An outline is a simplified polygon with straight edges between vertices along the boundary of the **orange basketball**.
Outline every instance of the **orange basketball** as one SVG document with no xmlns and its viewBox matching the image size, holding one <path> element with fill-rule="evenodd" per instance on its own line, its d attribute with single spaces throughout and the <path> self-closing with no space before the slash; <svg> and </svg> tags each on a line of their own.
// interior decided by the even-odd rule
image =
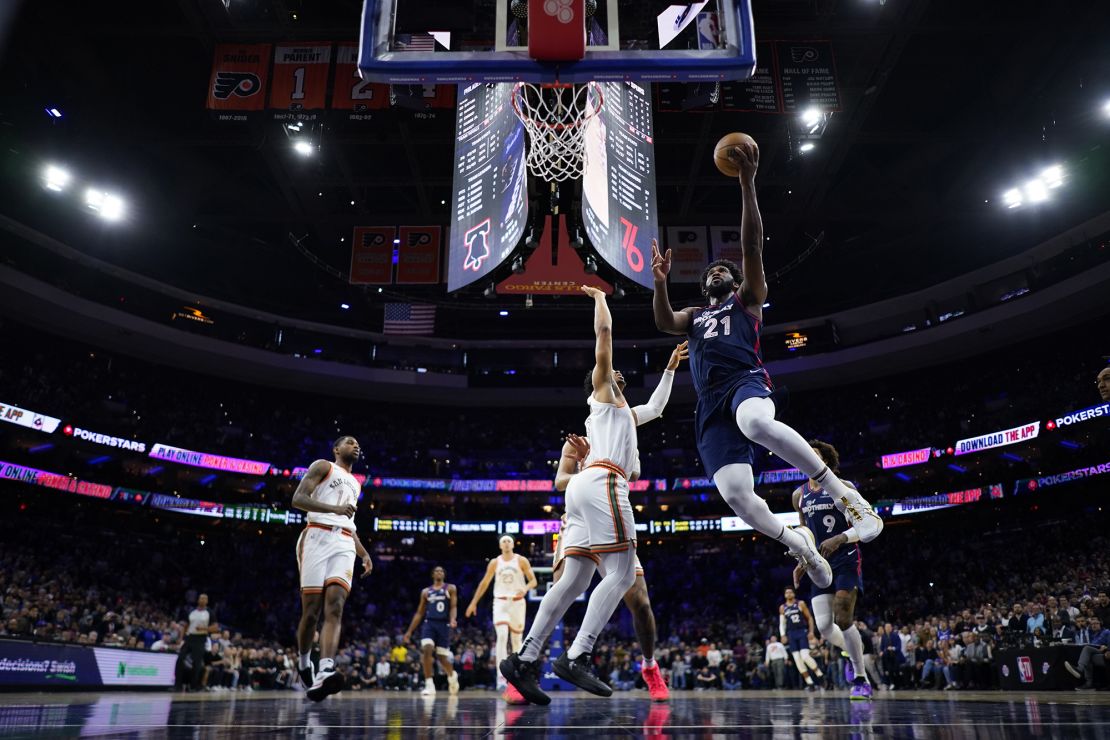
<svg viewBox="0 0 1110 740">
<path fill-rule="evenodd" d="M 716 144 L 714 150 L 714 162 L 718 170 L 728 177 L 735 178 L 739 176 L 739 171 L 735 164 L 727 156 L 731 148 L 743 144 L 748 144 L 754 147 L 758 146 L 753 138 L 745 133 L 734 132 L 725 135 Z"/>
</svg>

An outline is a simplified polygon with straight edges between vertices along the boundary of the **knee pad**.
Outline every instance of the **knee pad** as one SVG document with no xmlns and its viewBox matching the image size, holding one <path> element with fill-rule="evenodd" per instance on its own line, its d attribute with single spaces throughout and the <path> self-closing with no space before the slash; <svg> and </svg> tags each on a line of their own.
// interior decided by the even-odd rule
<svg viewBox="0 0 1110 740">
<path fill-rule="evenodd" d="M 442 647 L 437 647 L 435 652 L 437 656 L 445 658 L 449 660 L 452 658 L 452 654 L 448 648 Z"/>
</svg>

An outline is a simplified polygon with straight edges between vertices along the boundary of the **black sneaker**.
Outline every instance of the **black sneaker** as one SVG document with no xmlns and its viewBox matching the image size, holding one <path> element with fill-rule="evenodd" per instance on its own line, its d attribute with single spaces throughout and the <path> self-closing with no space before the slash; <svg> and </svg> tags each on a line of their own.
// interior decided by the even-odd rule
<svg viewBox="0 0 1110 740">
<path fill-rule="evenodd" d="M 568 653 L 564 652 L 553 664 L 553 669 L 556 675 L 582 689 L 598 696 L 607 697 L 612 696 L 612 690 L 609 686 L 598 679 L 594 674 L 592 668 L 591 654 L 583 654 L 573 661 L 569 659 Z"/>
<path fill-rule="evenodd" d="M 330 695 L 338 693 L 342 691 L 345 685 L 345 681 L 343 675 L 337 671 L 333 670 L 323 670 L 315 674 L 315 678 L 313 684 L 306 692 L 306 696 L 311 700 L 317 702 L 321 701 Z"/>
<path fill-rule="evenodd" d="M 529 703 L 546 706 L 550 704 L 551 698 L 539 688 L 540 668 L 538 661 L 523 661 L 517 653 L 513 653 L 499 664 L 500 673 Z"/>
<path fill-rule="evenodd" d="M 311 663 L 308 667 L 298 669 L 298 675 L 305 691 L 313 685 L 315 677 L 314 672 L 314 668 Z"/>
</svg>

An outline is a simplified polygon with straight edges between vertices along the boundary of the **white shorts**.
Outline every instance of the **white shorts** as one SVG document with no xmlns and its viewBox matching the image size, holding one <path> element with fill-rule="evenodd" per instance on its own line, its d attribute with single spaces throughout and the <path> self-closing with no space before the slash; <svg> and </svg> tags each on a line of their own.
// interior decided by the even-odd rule
<svg viewBox="0 0 1110 740">
<path fill-rule="evenodd" d="M 627 481 L 615 466 L 600 462 L 595 463 L 573 477 L 567 487 L 566 496 L 567 525 L 561 533 L 560 539 L 565 556 L 589 557 L 599 563 L 598 554 L 622 551 L 635 546 L 635 525 L 629 500 Z"/>
<path fill-rule="evenodd" d="M 349 593 L 351 588 L 356 552 L 352 534 L 346 529 L 314 524 L 309 524 L 299 537 L 297 544 L 297 554 L 301 591 L 308 594 L 321 593 L 330 585 L 337 584 Z"/>
<path fill-rule="evenodd" d="M 522 633 L 524 629 L 526 616 L 526 602 L 524 598 L 516 599 L 509 597 L 494 597 L 493 604 L 493 619 L 494 625 L 507 624 L 511 632 Z"/>
<path fill-rule="evenodd" d="M 563 550 L 563 538 L 569 527 L 569 523 L 568 526 L 563 528 L 560 533 L 553 559 L 552 570 L 557 573 L 563 565 L 565 560 L 565 554 Z M 637 554 L 634 559 L 635 573 L 636 577 L 644 577 L 644 571 Z M 599 574 L 604 578 L 605 572 L 604 566 L 598 563 L 597 565 Z"/>
</svg>

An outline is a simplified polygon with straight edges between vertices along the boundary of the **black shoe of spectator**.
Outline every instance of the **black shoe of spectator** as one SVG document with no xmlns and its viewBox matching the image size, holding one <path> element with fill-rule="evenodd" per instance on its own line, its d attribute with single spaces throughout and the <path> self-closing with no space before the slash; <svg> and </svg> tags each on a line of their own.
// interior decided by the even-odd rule
<svg viewBox="0 0 1110 740">
<path fill-rule="evenodd" d="M 506 680 L 516 688 L 529 703 L 547 706 L 551 700 L 539 687 L 540 668 L 539 661 L 523 661 L 517 653 L 513 653 L 499 664 L 499 670 Z"/>
<path fill-rule="evenodd" d="M 612 689 L 593 674 L 591 654 L 583 654 L 572 661 L 565 652 L 551 664 L 556 675 L 582 689 L 598 696 L 607 697 L 612 696 Z"/>
</svg>

